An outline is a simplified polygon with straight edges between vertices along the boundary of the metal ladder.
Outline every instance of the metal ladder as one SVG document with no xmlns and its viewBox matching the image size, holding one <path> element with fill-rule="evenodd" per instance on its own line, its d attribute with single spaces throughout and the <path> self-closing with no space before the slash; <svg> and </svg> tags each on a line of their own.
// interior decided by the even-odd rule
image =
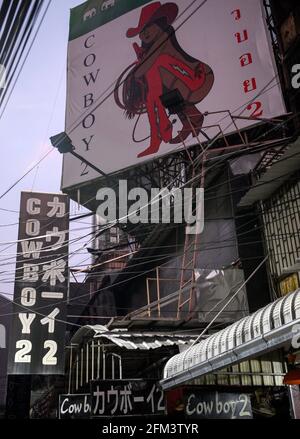
<svg viewBox="0 0 300 439">
<path fill-rule="evenodd" d="M 180 285 L 178 297 L 177 314 L 177 319 L 184 318 L 191 319 L 195 305 L 195 275 L 196 259 L 200 237 L 199 234 L 186 234 L 185 237 L 184 250 L 181 269 L 180 280 Z M 191 188 L 195 188 L 200 181 L 200 188 L 204 188 L 204 177 L 205 173 L 204 168 L 205 158 L 205 154 L 203 154 L 201 166 L 201 174 L 199 179 L 194 180 L 195 174 L 195 168 L 193 167 Z"/>
</svg>

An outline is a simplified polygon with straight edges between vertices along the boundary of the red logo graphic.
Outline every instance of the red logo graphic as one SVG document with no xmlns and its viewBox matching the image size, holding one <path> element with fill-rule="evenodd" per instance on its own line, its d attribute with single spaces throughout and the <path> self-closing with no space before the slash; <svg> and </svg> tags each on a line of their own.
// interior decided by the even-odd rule
<svg viewBox="0 0 300 439">
<path fill-rule="evenodd" d="M 142 8 L 141 13 L 137 27 L 129 28 L 126 35 L 129 39 L 138 36 L 142 44 L 133 43 L 133 48 L 138 59 L 125 69 L 117 81 L 114 93 L 116 104 L 125 111 L 125 115 L 130 119 L 138 116 L 137 123 L 142 114 L 147 114 L 150 127 L 150 144 L 145 150 L 138 154 L 138 157 L 144 157 L 158 152 L 162 142 L 170 144 L 180 144 L 191 135 L 195 137 L 199 134 L 203 124 L 204 116 L 196 106 L 209 94 L 214 82 L 214 75 L 212 69 L 206 64 L 194 58 L 184 51 L 178 42 L 173 24 L 178 15 L 178 6 L 174 3 L 166 3 L 154 2 Z M 181 103 L 176 112 L 182 125 L 181 131 L 173 137 L 173 126 L 160 97 L 175 90 L 180 99 Z M 133 132 L 133 141 L 137 142 Z"/>
</svg>

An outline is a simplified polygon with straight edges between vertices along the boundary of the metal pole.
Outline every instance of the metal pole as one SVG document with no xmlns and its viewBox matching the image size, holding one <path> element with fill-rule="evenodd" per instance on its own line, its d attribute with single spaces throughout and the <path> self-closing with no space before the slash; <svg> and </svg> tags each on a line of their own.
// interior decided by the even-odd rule
<svg viewBox="0 0 300 439">
<path fill-rule="evenodd" d="M 103 380 L 107 379 L 106 378 L 106 355 L 104 350 L 104 346 L 103 348 L 103 352 L 102 356 L 103 360 Z"/>
<path fill-rule="evenodd" d="M 81 348 L 81 372 L 80 381 L 80 385 L 83 386 L 83 362 L 84 364 L 83 357 L 83 348 Z"/>
<path fill-rule="evenodd" d="M 70 345 L 71 352 L 70 353 L 69 371 L 69 379 L 68 390 L 68 394 L 71 394 L 71 387 L 72 371 L 72 354 L 73 348 L 72 350 L 72 345 Z"/>
<path fill-rule="evenodd" d="M 87 341 L 86 348 L 86 383 L 88 383 L 89 375 L 89 346 Z"/>
<path fill-rule="evenodd" d="M 122 367 L 122 358 L 123 357 L 119 356 L 119 375 L 121 380 L 123 378 Z"/>
<path fill-rule="evenodd" d="M 103 176 L 107 178 L 108 176 L 105 172 L 98 168 L 90 162 L 80 155 L 78 154 L 74 151 L 70 151 L 70 152 L 74 157 L 78 158 L 78 159 L 86 164 L 91 168 Z"/>
<path fill-rule="evenodd" d="M 160 290 L 159 273 L 159 267 L 157 267 L 156 270 L 157 287 L 157 291 L 158 307 L 158 317 L 161 317 L 160 299 Z"/>
<path fill-rule="evenodd" d="M 187 114 L 186 116 L 193 133 L 194 137 L 196 137 L 197 140 L 200 147 L 201 147 L 202 151 L 204 151 L 204 149 L 202 143 L 201 143 L 198 135 L 194 127 L 191 122 L 190 118 Z"/>
<path fill-rule="evenodd" d="M 149 282 L 149 278 L 146 278 L 146 283 L 147 297 L 148 313 L 148 317 L 151 317 L 151 312 L 150 303 L 151 305 L 150 299 Z"/>
<path fill-rule="evenodd" d="M 79 356 L 77 351 L 76 360 L 76 390 L 78 390 L 79 381 L 78 377 L 79 379 Z"/>
<path fill-rule="evenodd" d="M 193 262 L 192 281 L 192 286 L 190 291 L 189 312 L 189 316 L 191 315 L 194 304 L 195 298 L 195 290 L 194 286 L 195 282 L 195 269 L 196 265 L 197 249 L 199 246 L 199 242 L 200 238 L 198 232 L 195 237 L 194 244 Z M 206 155 L 204 151 L 202 158 L 201 174 L 200 183 L 200 189 L 204 189 L 205 177 L 205 165 Z M 196 210 L 196 223 L 197 221 L 198 214 Z M 201 205 L 200 208 L 201 210 Z"/>
<path fill-rule="evenodd" d="M 92 361 L 91 359 L 92 363 L 92 380 L 94 380 L 94 341 L 92 341 L 92 347 L 91 345 L 92 351 Z"/>
<path fill-rule="evenodd" d="M 99 379 L 100 375 L 100 355 L 101 349 L 100 340 L 98 340 L 97 345 L 97 379 Z"/>
</svg>

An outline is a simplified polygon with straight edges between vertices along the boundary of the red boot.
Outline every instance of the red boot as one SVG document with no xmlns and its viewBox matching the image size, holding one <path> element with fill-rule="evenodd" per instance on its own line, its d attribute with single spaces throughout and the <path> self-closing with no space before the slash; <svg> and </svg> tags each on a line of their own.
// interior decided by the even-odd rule
<svg viewBox="0 0 300 439">
<path fill-rule="evenodd" d="M 139 153 L 137 157 L 140 158 L 158 152 L 158 151 L 163 140 L 166 143 L 170 143 L 170 141 L 172 137 L 172 125 L 170 124 L 168 129 L 164 131 L 162 136 L 158 135 L 158 133 L 153 133 L 151 129 L 151 141 L 150 145 L 147 149 L 140 153 Z"/>
<path fill-rule="evenodd" d="M 151 139 L 150 146 L 145 150 L 143 152 L 139 153 L 137 157 L 140 158 L 158 152 L 160 146 L 162 142 L 169 143 L 172 138 L 172 125 L 168 118 L 165 110 L 161 103 L 159 98 L 152 99 L 150 95 L 147 102 L 147 109 L 150 126 L 151 135 Z"/>
</svg>

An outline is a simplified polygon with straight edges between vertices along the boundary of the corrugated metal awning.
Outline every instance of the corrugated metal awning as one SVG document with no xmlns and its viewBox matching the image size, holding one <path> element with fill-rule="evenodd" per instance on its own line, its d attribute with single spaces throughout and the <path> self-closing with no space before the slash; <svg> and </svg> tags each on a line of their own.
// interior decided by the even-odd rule
<svg viewBox="0 0 300 439">
<path fill-rule="evenodd" d="M 180 385 L 188 381 L 250 358 L 278 349 L 291 341 L 295 334 L 292 330 L 296 324 L 300 324 L 300 290 L 297 290 L 261 309 L 248 317 L 244 318 L 202 341 L 184 352 L 173 356 L 167 363 L 164 369 L 164 378 L 161 382 L 163 388 L 166 389 Z"/>
<path fill-rule="evenodd" d="M 253 205 L 256 202 L 269 198 L 274 192 L 277 189 L 290 177 L 290 175 L 299 170 L 300 166 L 300 137 L 297 141 L 290 145 L 289 147 L 277 162 L 271 166 L 253 186 L 242 198 L 239 204 L 239 207 L 244 207 Z"/>
<path fill-rule="evenodd" d="M 129 350 L 147 350 L 170 346 L 187 346 L 193 343 L 196 338 L 196 336 L 185 334 L 173 334 L 149 332 L 130 332 L 126 330 L 118 331 L 120 330 L 115 330 L 109 331 L 107 327 L 100 325 L 91 326 L 90 324 L 81 328 L 76 332 L 71 341 L 71 345 L 77 345 L 92 339 L 97 340 L 101 339 L 110 342 L 119 347 Z"/>
</svg>

